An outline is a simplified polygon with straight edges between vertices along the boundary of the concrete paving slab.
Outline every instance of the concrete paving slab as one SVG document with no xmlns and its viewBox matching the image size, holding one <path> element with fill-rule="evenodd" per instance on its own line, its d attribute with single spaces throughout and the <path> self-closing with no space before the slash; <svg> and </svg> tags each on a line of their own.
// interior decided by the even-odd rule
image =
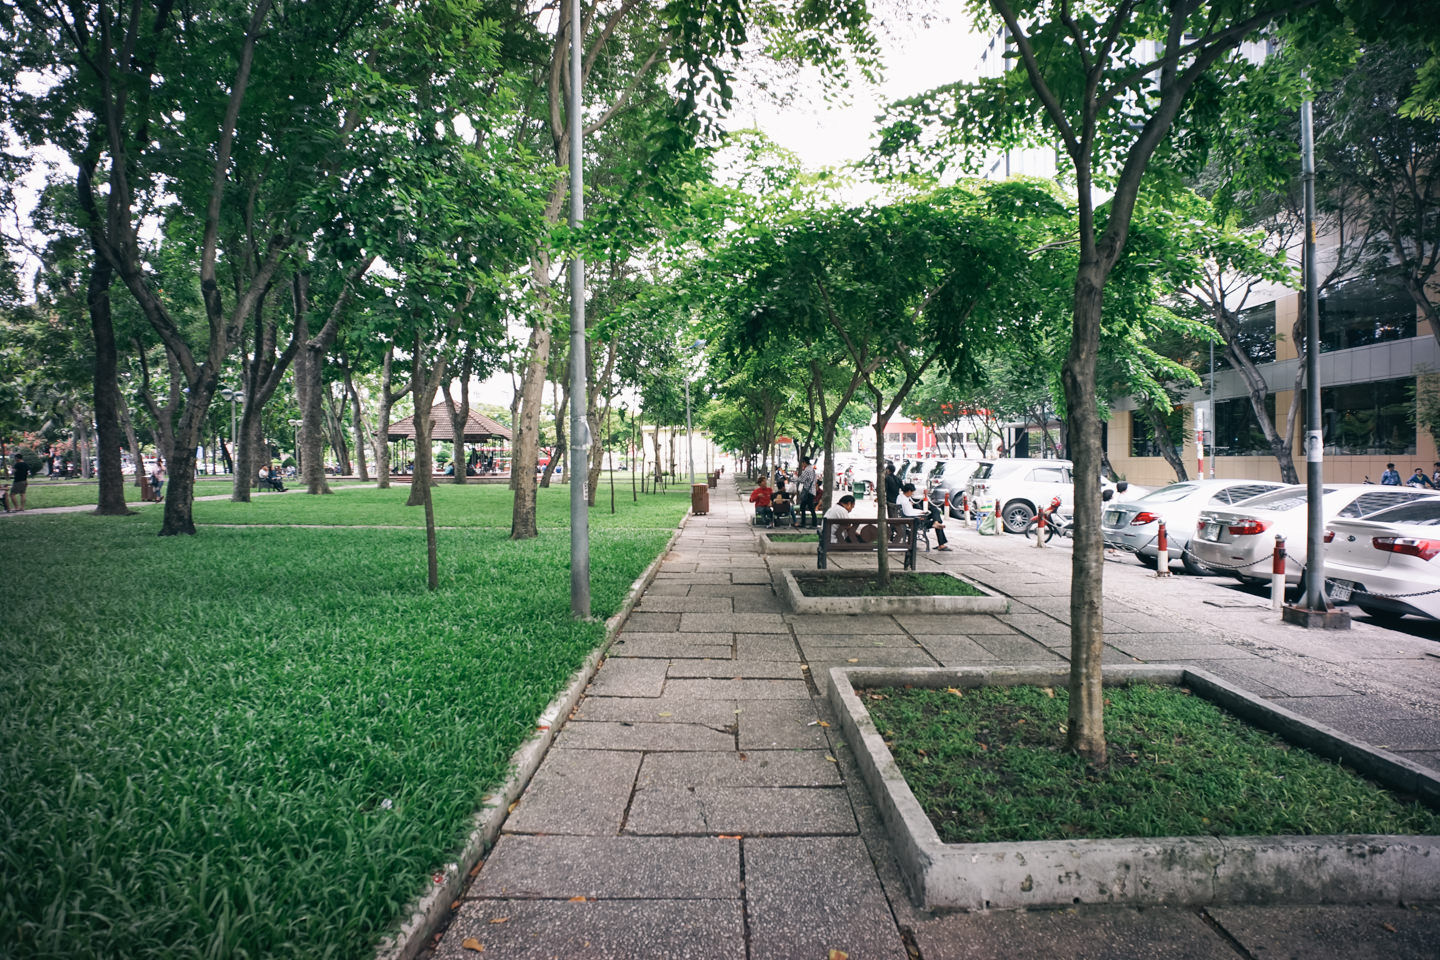
<svg viewBox="0 0 1440 960">
<path fill-rule="evenodd" d="M 768 660 L 784 662 L 799 662 L 801 658 L 799 650 L 792 638 L 778 634 L 737 634 L 735 640 L 735 655 L 737 659 L 752 660 Z"/>
<path fill-rule="evenodd" d="M 671 960 L 746 960 L 743 910 L 739 900 L 606 900 L 579 902 L 557 901 L 476 900 L 463 904 L 434 955 L 435 960 L 471 960 L 480 954 L 462 944 L 471 938 L 482 947 L 484 960 L 617 960 L 621 958 L 662 957 Z"/>
<path fill-rule="evenodd" d="M 771 593 L 770 595 L 751 597 L 735 597 L 735 608 L 737 614 L 779 614 L 784 612 L 785 606 L 782 600 Z"/>
<path fill-rule="evenodd" d="M 841 779 L 837 764 L 818 751 L 772 750 L 744 750 L 719 753 L 676 753 L 647 755 L 642 763 L 637 780 L 637 788 L 708 786 L 754 787 L 818 787 L 839 786 Z"/>
<path fill-rule="evenodd" d="M 734 649 L 728 644 L 698 644 L 667 640 L 617 640 L 608 651 L 608 658 L 624 657 L 668 660 L 672 658 L 681 659 L 728 658 L 732 655 Z"/>
<path fill-rule="evenodd" d="M 804 681 L 755 679 L 729 680 L 700 679 L 692 680 L 677 679 L 668 681 L 666 687 L 667 695 L 680 698 L 719 700 L 809 699 L 808 689 Z"/>
<path fill-rule="evenodd" d="M 940 665 L 924 650 L 916 648 L 911 651 L 886 650 L 872 651 L 852 651 L 854 656 L 841 660 L 810 660 L 810 671 L 821 697 L 829 696 L 830 670 L 835 667 L 893 666 L 898 667 L 935 667 Z"/>
<path fill-rule="evenodd" d="M 685 660 L 671 663 L 668 674 L 669 678 L 703 678 L 722 679 L 747 678 L 804 680 L 797 662 L 727 659 L 723 660 Z"/>
<path fill-rule="evenodd" d="M 1353 696 L 1295 697 L 1279 699 L 1276 704 L 1327 724 L 1358 720 L 1380 720 L 1389 719 L 1422 723 L 1433 722 L 1406 707 L 1357 694 Z"/>
<path fill-rule="evenodd" d="M 701 632 L 712 631 L 720 624 L 736 633 L 789 633 L 789 626 L 784 620 L 782 614 L 748 613 L 739 613 L 727 615 L 722 618 L 709 614 L 681 613 L 678 626 L 674 628 L 684 632 Z"/>
<path fill-rule="evenodd" d="M 703 613 L 722 613 L 727 614 L 733 612 L 733 599 L 725 597 L 707 597 L 701 596 L 669 597 L 647 594 L 640 603 L 638 611 L 644 613 L 684 613 L 688 612 Z"/>
<path fill-rule="evenodd" d="M 831 750 L 831 745 L 825 728 L 818 723 L 822 718 L 812 700 L 766 700 L 744 702 L 739 705 L 737 717 L 739 725 L 738 745 L 741 750 L 776 749 Z"/>
<path fill-rule="evenodd" d="M 677 572 L 669 568 L 662 567 L 656 574 L 656 582 L 682 583 L 688 585 L 728 585 L 732 582 L 729 574 L 708 572 L 702 573 L 693 573 Z M 692 590 L 691 595 L 699 595 Z"/>
<path fill-rule="evenodd" d="M 1088 907 L 1077 910 L 972 913 L 950 915 L 921 923 L 913 929 L 924 960 L 1012 960 L 1019 957 L 1062 957 L 1068 960 L 1236 960 L 1236 953 L 1220 934 L 1209 928 L 1196 911 L 1173 908 L 1124 908 Z"/>
<path fill-rule="evenodd" d="M 704 700 L 680 699 L 672 696 L 656 698 L 583 698 L 572 716 L 575 721 L 694 723 L 719 728 L 732 724 L 735 719 L 735 703 L 722 700 Z"/>
<path fill-rule="evenodd" d="M 693 787 L 660 787 L 635 791 L 623 831 L 628 835 L 738 834 L 743 836 L 782 834 L 801 836 L 855 834 L 858 828 L 843 788 L 762 788 L 697 786 Z"/>
<path fill-rule="evenodd" d="M 675 632 L 679 630 L 683 614 L 675 613 L 652 613 L 634 612 L 627 618 L 625 626 L 627 631 L 640 632 Z"/>
<path fill-rule="evenodd" d="M 597 721 L 569 722 L 556 738 L 556 748 L 574 750 L 676 751 L 732 750 L 736 744 L 733 731 L 723 726 L 714 727 L 700 724 L 657 722 Z"/>
<path fill-rule="evenodd" d="M 971 638 L 979 645 L 991 653 L 1002 662 L 1058 661 L 1064 659 L 1052 649 L 1023 637 L 1013 636 L 978 635 Z"/>
<path fill-rule="evenodd" d="M 612 836 L 618 834 L 641 758 L 638 753 L 596 750 L 567 750 L 552 747 L 504 825 L 505 832 Z"/>
<path fill-rule="evenodd" d="M 708 838 L 584 837 L 509 835 L 500 838 L 468 894 L 468 898 L 538 898 L 567 900 L 573 897 L 639 899 L 736 899 L 742 895 L 739 841 Z"/>
<path fill-rule="evenodd" d="M 916 646 L 916 639 L 904 633 L 870 635 L 860 634 L 847 634 L 815 633 L 805 630 L 803 624 L 796 624 L 797 634 L 801 640 L 812 648 L 834 647 L 843 648 L 859 647 L 890 648 L 908 648 Z"/>
<path fill-rule="evenodd" d="M 1000 620 L 1026 635 L 1046 643 L 1056 640 L 1068 641 L 1070 634 L 1070 626 L 1044 614 L 1036 613 L 1012 613 L 999 616 Z"/>
<path fill-rule="evenodd" d="M 968 636 L 1017 634 L 1015 628 L 999 620 L 997 616 L 980 614 L 918 615 L 901 615 L 895 617 L 900 626 L 918 639 L 934 635 L 963 635 Z"/>
<path fill-rule="evenodd" d="M 1419 765 L 1433 770 L 1440 771 L 1440 752 L 1430 751 L 1396 751 L 1406 759 Z M 744 747 L 743 736 L 740 746 Z"/>
<path fill-rule="evenodd" d="M 685 644 L 706 645 L 731 645 L 734 634 L 727 632 L 647 632 L 628 629 L 617 635 L 617 641 L 666 641 Z"/>
<path fill-rule="evenodd" d="M 1389 906 L 1210 907 L 1208 914 L 1257 960 L 1408 960 L 1433 960 L 1440 952 L 1440 908 L 1432 904 L 1413 907 Z"/>
<path fill-rule="evenodd" d="M 691 585 L 677 582 L 662 582 L 656 581 L 645 590 L 645 597 L 660 597 L 664 596 L 677 597 L 683 597 L 688 595 L 691 589 Z"/>
<path fill-rule="evenodd" d="M 907 953 L 866 850 L 860 838 L 782 838 L 745 839 L 746 886 L 752 957 L 824 958 L 837 949 L 856 959 L 906 960 Z"/>
<path fill-rule="evenodd" d="M 795 625 L 796 634 L 857 635 L 876 636 L 883 635 L 904 635 L 903 631 L 892 615 L 863 615 L 807 614 L 787 613 L 785 619 Z"/>
<path fill-rule="evenodd" d="M 626 697 L 658 697 L 663 690 L 668 662 L 621 657 L 617 658 L 607 658 L 600 666 L 588 688 L 587 695 L 597 697 L 609 696 Z"/>
<path fill-rule="evenodd" d="M 999 659 L 994 654 L 967 636 L 948 635 L 944 636 L 925 636 L 921 645 L 944 666 L 964 666 L 969 664 L 995 662 Z"/>
<path fill-rule="evenodd" d="M 1266 660 L 1265 659 L 1229 661 L 1226 665 L 1232 673 L 1258 680 L 1284 695 L 1293 697 L 1308 696 L 1348 696 L 1356 693 L 1353 689 L 1308 672 L 1298 666 Z"/>
<path fill-rule="evenodd" d="M 1318 720 L 1366 743 L 1388 750 L 1420 750 L 1432 748 L 1440 739 L 1440 721 L 1429 719 L 1394 719 L 1370 718 L 1358 716 L 1345 718 L 1335 717 L 1326 719 L 1315 716 Z M 1287 706 L 1293 701 L 1275 697 L 1276 705 Z"/>
<path fill-rule="evenodd" d="M 1255 654 L 1242 648 L 1222 643 L 1194 643 L 1184 644 L 1164 642 L 1151 642 L 1143 635 L 1125 635 L 1115 636 L 1107 635 L 1107 639 L 1111 645 L 1133 656 L 1152 662 L 1166 662 L 1173 660 L 1259 660 Z"/>
<path fill-rule="evenodd" d="M 1256 695 L 1273 699 L 1286 697 L 1287 693 L 1242 672 L 1237 667 L 1247 661 L 1215 660 L 1185 660 L 1176 658 L 1166 662 L 1187 666 L 1191 666 L 1213 674 Z"/>
<path fill-rule="evenodd" d="M 768 569 L 764 568 L 741 570 L 733 571 L 731 577 L 733 583 L 738 585 L 747 584 L 771 584 L 771 575 Z"/>
<path fill-rule="evenodd" d="M 757 600 L 776 597 L 771 585 L 737 585 L 730 583 L 728 577 L 724 584 L 697 584 L 689 587 L 690 596 L 728 597 L 737 600 Z"/>
</svg>

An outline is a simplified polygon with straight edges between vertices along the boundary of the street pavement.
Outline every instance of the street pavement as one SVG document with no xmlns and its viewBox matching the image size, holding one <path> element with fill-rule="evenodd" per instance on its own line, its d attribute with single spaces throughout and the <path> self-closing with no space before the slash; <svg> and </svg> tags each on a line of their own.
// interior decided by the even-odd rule
<svg viewBox="0 0 1440 960">
<path fill-rule="evenodd" d="M 787 614 L 773 587 L 780 568 L 814 567 L 814 556 L 762 556 L 731 477 L 712 494 L 710 514 L 691 518 L 503 828 L 502 833 L 437 941 L 422 955 L 437 958 L 721 958 L 894 958 L 1266 958 L 1424 960 L 1440 959 L 1440 904 L 1349 906 L 1102 907 L 938 915 L 915 909 L 896 870 L 877 815 L 825 698 L 828 669 L 837 665 L 950 666 L 1068 662 L 1068 543 L 1036 549 L 1018 536 L 982 537 L 951 522 L 953 551 L 921 554 L 921 569 L 954 569 L 1014 598 L 1009 615 L 837 616 Z M 1106 565 L 1106 661 L 1192 663 L 1291 709 L 1432 768 L 1440 769 L 1440 643 L 1362 622 L 1343 634 L 1283 625 L 1266 600 L 1211 578 L 1159 578 L 1127 558 Z M 864 566 L 867 560 L 845 558 L 832 566 Z"/>
</svg>

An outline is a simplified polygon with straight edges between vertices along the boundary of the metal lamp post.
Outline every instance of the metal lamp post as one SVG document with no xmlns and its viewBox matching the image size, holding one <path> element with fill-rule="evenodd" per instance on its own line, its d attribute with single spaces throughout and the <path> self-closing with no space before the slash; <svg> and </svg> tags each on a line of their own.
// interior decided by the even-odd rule
<svg viewBox="0 0 1440 960">
<path fill-rule="evenodd" d="M 231 447 L 231 462 L 232 472 L 236 471 L 236 416 L 235 405 L 237 401 L 243 403 L 245 396 L 243 390 L 226 387 L 220 390 L 220 396 L 231 403 L 231 429 L 229 438 Z"/>
<path fill-rule="evenodd" d="M 292 442 L 292 447 L 294 454 L 295 466 L 297 477 L 300 473 L 300 457 L 298 441 L 299 439 L 299 431 L 303 423 L 303 419 L 288 419 L 288 423 L 294 431 L 294 438 Z"/>
</svg>

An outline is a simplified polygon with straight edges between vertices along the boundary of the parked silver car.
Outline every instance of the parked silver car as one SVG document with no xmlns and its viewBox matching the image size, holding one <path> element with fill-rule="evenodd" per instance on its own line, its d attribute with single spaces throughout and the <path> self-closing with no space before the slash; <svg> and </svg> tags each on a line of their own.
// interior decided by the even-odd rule
<svg viewBox="0 0 1440 960">
<path fill-rule="evenodd" d="M 1190 544 L 1191 553 L 1202 565 L 1252 583 L 1268 580 L 1275 535 L 1286 536 L 1286 580 L 1293 584 L 1301 582 L 1307 553 L 1307 486 L 1293 485 L 1271 491 L 1229 508 L 1208 508 L 1200 513 Z M 1337 484 L 1323 487 L 1322 517 L 1326 523 L 1339 518 L 1360 518 L 1397 505 L 1423 498 L 1440 498 L 1440 493 L 1421 489 L 1363 484 Z"/>
<path fill-rule="evenodd" d="M 1362 519 L 1338 519 L 1327 524 L 1325 570 L 1329 595 L 1337 602 L 1352 601 L 1365 613 L 1382 620 L 1395 620 L 1408 614 L 1440 620 L 1440 563 L 1434 559 L 1440 555 L 1440 497 L 1430 497 L 1387 509 Z"/>
<path fill-rule="evenodd" d="M 1275 481 L 1218 479 L 1176 482 L 1132 501 L 1107 503 L 1102 515 L 1102 534 L 1107 544 L 1134 554 L 1143 565 L 1153 568 L 1158 566 L 1158 528 L 1162 519 L 1166 525 L 1169 559 L 1180 559 L 1187 573 L 1198 574 L 1208 572 L 1189 553 L 1189 543 L 1199 515 L 1206 507 L 1228 507 L 1285 485 Z"/>
</svg>

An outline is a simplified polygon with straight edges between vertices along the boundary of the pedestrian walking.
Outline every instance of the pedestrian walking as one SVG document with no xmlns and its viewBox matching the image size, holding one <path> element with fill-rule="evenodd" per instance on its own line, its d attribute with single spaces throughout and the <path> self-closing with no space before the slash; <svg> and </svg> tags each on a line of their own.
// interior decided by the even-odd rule
<svg viewBox="0 0 1440 960">
<path fill-rule="evenodd" d="M 805 526 L 805 519 L 808 512 L 811 527 L 819 527 L 819 519 L 815 509 L 817 500 L 817 472 L 814 466 L 808 458 L 802 458 L 800 471 L 798 477 L 799 496 L 798 501 L 800 526 Z"/>
<path fill-rule="evenodd" d="M 16 512 L 23 512 L 26 507 L 26 498 L 30 468 L 21 455 L 16 453 L 9 494 L 10 501 Z"/>
</svg>

